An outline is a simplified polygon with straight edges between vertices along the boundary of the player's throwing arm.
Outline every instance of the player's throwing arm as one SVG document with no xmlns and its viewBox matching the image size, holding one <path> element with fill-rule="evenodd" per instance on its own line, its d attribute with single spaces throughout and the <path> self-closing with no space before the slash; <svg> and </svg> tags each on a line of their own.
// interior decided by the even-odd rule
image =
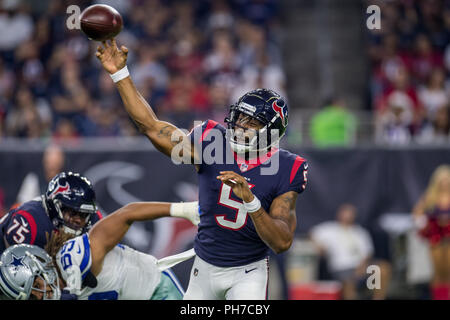
<svg viewBox="0 0 450 320">
<path fill-rule="evenodd" d="M 118 89 L 126 110 L 138 127 L 141 132 L 146 135 L 157 149 L 168 156 L 177 156 L 186 158 L 186 154 L 191 160 L 193 154 L 189 140 L 184 132 L 172 124 L 164 121 L 160 121 L 156 116 L 151 107 L 138 91 L 135 86 L 130 76 L 126 65 L 128 50 L 125 46 L 118 47 L 114 38 L 110 42 L 106 41 L 101 42 L 103 45 L 98 46 L 96 56 L 100 61 L 104 69 L 110 74 Z M 172 150 L 179 142 L 185 144 L 178 155 L 173 155 Z"/>
</svg>

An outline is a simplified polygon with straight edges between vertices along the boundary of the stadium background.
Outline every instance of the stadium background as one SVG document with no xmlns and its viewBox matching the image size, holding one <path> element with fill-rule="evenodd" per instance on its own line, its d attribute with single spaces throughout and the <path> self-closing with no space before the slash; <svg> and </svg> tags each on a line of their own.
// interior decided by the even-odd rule
<svg viewBox="0 0 450 320">
<path fill-rule="evenodd" d="M 308 186 L 297 202 L 298 224 L 295 243 L 289 251 L 271 260 L 271 298 L 336 298 L 340 286 L 326 276 L 322 261 L 307 238 L 309 230 L 320 222 L 334 219 L 337 207 L 348 201 L 358 208 L 357 221 L 371 232 L 377 254 L 393 266 L 388 298 L 428 299 L 425 288 L 432 277 L 427 244 L 417 236 L 410 212 L 426 187 L 433 172 L 439 165 L 450 162 L 449 104 L 450 94 L 450 2 L 441 0 L 356 1 L 304 0 L 163 1 L 159 0 L 110 1 L 2 0 L 0 10 L 0 215 L 14 204 L 41 193 L 46 183 L 42 154 L 49 144 L 58 144 L 65 152 L 65 169 L 82 172 L 94 182 L 101 212 L 108 213 L 133 200 L 190 201 L 197 198 L 196 176 L 192 167 L 178 166 L 156 151 L 146 139 L 140 136 L 126 114 L 110 78 L 101 68 L 94 55 L 96 43 L 91 42 L 78 30 L 69 30 L 66 25 L 68 5 L 76 4 L 82 9 L 93 3 L 111 4 L 124 17 L 124 28 L 117 41 L 130 49 L 128 66 L 139 89 L 155 109 L 159 117 L 189 130 L 194 120 L 214 119 L 222 122 L 229 105 L 245 92 L 256 87 L 270 87 L 286 96 L 290 107 L 289 130 L 282 146 L 307 158 L 310 165 Z M 186 222 L 163 219 L 155 223 L 135 224 L 124 241 L 137 249 L 162 257 L 190 247 L 196 230 Z M 370 16 L 365 9 L 374 3 L 381 8 L 381 29 L 369 30 L 365 23 Z M 182 283 L 187 285 L 190 262 L 174 268 Z"/>
</svg>

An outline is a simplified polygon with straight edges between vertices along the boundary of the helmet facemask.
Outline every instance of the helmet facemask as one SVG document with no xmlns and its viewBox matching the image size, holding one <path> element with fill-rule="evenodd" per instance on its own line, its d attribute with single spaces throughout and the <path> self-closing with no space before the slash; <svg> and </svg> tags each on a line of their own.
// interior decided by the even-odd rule
<svg viewBox="0 0 450 320">
<path fill-rule="evenodd" d="M 261 117 L 248 114 L 245 109 L 240 108 L 238 104 L 231 107 L 229 118 L 225 119 L 228 124 L 227 138 L 233 151 L 237 153 L 262 152 L 269 149 L 279 142 L 282 136 L 279 135 L 279 130 L 273 129 L 269 130 L 270 125 L 277 119 L 276 116 L 269 122 L 266 121 Z M 255 125 L 255 120 L 259 122 L 260 125 L 260 129 L 254 129 Z M 247 125 L 253 122 L 252 127 Z"/>
<path fill-rule="evenodd" d="M 55 268 L 51 266 L 51 262 L 46 263 L 39 258 L 33 255 L 27 251 L 26 254 L 34 261 L 29 264 L 35 275 L 31 289 L 31 294 L 34 291 L 42 293 L 42 300 L 59 300 L 61 292 L 59 285 L 59 277 L 57 272 Z M 30 299 L 36 298 L 36 295 L 30 294 Z"/>
<path fill-rule="evenodd" d="M 80 235 L 86 231 L 90 225 L 90 219 L 92 214 L 95 214 L 95 205 L 85 205 L 85 208 L 81 207 L 82 208 L 73 208 L 68 206 L 64 204 L 58 199 L 54 199 L 53 202 L 55 208 L 57 212 L 57 219 L 59 223 L 59 227 L 62 227 L 63 231 L 70 234 L 76 236 Z M 77 215 L 83 224 L 80 226 L 70 222 L 70 219 L 72 219 Z"/>
</svg>

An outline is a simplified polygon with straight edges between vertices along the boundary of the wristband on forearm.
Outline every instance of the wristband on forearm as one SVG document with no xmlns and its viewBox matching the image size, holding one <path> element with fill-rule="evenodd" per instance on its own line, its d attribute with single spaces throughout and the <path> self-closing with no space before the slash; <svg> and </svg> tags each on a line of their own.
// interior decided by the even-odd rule
<svg viewBox="0 0 450 320">
<path fill-rule="evenodd" d="M 254 199 L 248 203 L 244 201 L 243 204 L 245 209 L 250 213 L 258 211 L 261 207 L 261 203 L 259 199 L 255 196 L 254 195 Z"/>
<path fill-rule="evenodd" d="M 122 80 L 130 75 L 128 69 L 126 65 L 124 67 L 113 74 L 110 74 L 111 77 L 114 83 L 116 83 L 121 80 Z"/>
</svg>

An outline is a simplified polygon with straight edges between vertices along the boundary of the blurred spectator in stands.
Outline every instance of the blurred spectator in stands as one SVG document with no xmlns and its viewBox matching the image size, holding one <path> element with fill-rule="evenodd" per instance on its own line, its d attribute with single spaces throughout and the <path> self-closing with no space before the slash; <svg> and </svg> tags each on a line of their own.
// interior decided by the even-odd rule
<svg viewBox="0 0 450 320">
<path fill-rule="evenodd" d="M 153 46 L 148 45 L 144 45 L 140 46 L 138 53 L 138 60 L 133 66 L 131 71 L 135 80 L 135 82 L 138 87 L 143 86 L 150 78 L 153 84 L 152 89 L 161 92 L 165 92 L 168 84 L 169 78 L 168 72 L 165 66 L 158 62 L 158 54 L 156 50 Z M 111 85 L 112 89 L 115 91 L 114 85 Z"/>
<path fill-rule="evenodd" d="M 19 190 L 16 202 L 20 204 L 30 200 L 44 193 L 50 180 L 59 172 L 63 171 L 65 163 L 65 154 L 62 148 L 55 144 L 49 144 L 44 151 L 42 159 L 42 167 L 36 172 L 31 172 L 26 175 Z"/>
<path fill-rule="evenodd" d="M 315 114 L 312 118 L 309 130 L 313 144 L 319 147 L 348 146 L 354 143 L 357 124 L 357 119 L 347 108 L 346 104 L 343 98 L 339 97 L 333 97 L 326 102 L 322 110 Z"/>
<path fill-rule="evenodd" d="M 312 228 L 310 234 L 311 239 L 318 248 L 321 253 L 326 257 L 327 265 L 331 274 L 333 279 L 342 283 L 342 297 L 346 300 L 351 300 L 360 298 L 357 290 L 361 287 L 365 287 L 367 275 L 367 267 L 371 264 L 377 265 L 380 269 L 380 289 L 373 289 L 373 299 L 385 299 L 388 287 L 388 272 L 389 268 L 384 262 L 372 261 L 372 257 L 374 250 L 372 240 L 368 231 L 355 223 L 356 213 L 356 208 L 352 204 L 344 203 L 337 209 L 336 221 L 323 222 Z"/>
<path fill-rule="evenodd" d="M 418 95 L 419 101 L 423 106 L 425 110 L 425 115 L 429 120 L 433 121 L 436 116 L 437 110 L 442 107 L 446 107 L 449 103 L 449 98 L 446 93 L 444 88 L 445 76 L 445 72 L 443 68 L 435 68 L 431 73 L 428 81 L 425 87 L 419 88 Z"/>
<path fill-rule="evenodd" d="M 30 88 L 34 96 L 39 97 L 43 97 L 46 95 L 47 85 L 47 80 L 43 64 L 39 56 L 40 49 L 36 41 L 29 41 L 22 44 L 15 50 L 15 63 L 18 71 L 18 79 L 22 85 L 25 85 Z"/>
<path fill-rule="evenodd" d="M 52 137 L 54 141 L 68 143 L 73 143 L 79 138 L 79 134 L 75 126 L 71 120 L 67 118 L 61 117 L 57 122 Z"/>
<path fill-rule="evenodd" d="M 380 114 L 376 116 L 375 125 L 376 134 L 375 137 L 376 142 L 382 144 L 408 144 L 412 139 L 413 132 L 412 128 L 413 116 L 413 109 L 410 103 L 410 99 L 406 95 L 399 92 L 395 92 L 388 97 L 386 109 Z"/>
<path fill-rule="evenodd" d="M 273 90 L 286 98 L 285 83 L 285 75 L 281 67 L 271 62 L 269 56 L 265 51 L 261 51 L 257 56 L 254 64 L 245 65 L 242 70 L 240 78 L 240 83 L 233 92 L 232 97 L 236 102 L 242 95 L 256 88 L 265 88 Z"/>
<path fill-rule="evenodd" d="M 441 165 L 436 168 L 431 177 L 428 186 L 413 209 L 413 216 L 420 234 L 429 240 L 432 261 L 434 268 L 434 272 L 431 287 L 431 291 L 433 299 L 440 300 L 450 300 L 450 165 Z"/>
<path fill-rule="evenodd" d="M 443 56 L 441 51 L 434 49 L 430 40 L 427 35 L 423 34 L 419 34 L 416 38 L 415 43 L 415 49 L 414 53 L 412 57 L 411 66 L 412 75 L 416 81 L 419 81 L 419 83 L 423 83 L 427 81 L 433 69 L 443 67 Z"/>
<path fill-rule="evenodd" d="M 201 44 L 201 38 L 197 31 L 193 30 L 189 32 L 185 32 L 175 43 L 171 51 L 168 56 L 167 61 L 167 65 L 172 72 L 182 73 L 191 73 L 199 75 L 203 73 L 204 56 L 199 49 L 199 47 Z"/>
<path fill-rule="evenodd" d="M 4 100 L 8 100 L 12 98 L 15 80 L 15 75 L 11 69 L 6 65 L 1 57 L 0 58 L 0 103 Z"/>
<path fill-rule="evenodd" d="M 257 64 L 258 58 L 263 51 L 268 57 L 268 61 L 272 64 L 278 65 L 280 66 L 282 62 L 281 53 L 279 47 L 274 42 L 269 40 L 269 36 L 266 30 L 261 26 L 253 24 L 247 21 L 239 21 L 238 28 L 239 26 L 239 31 L 237 35 L 239 44 L 238 47 L 241 62 L 244 66 Z"/>
<path fill-rule="evenodd" d="M 41 121 L 37 107 L 33 96 L 30 90 L 26 87 L 20 87 L 17 92 L 16 97 L 11 112 L 9 112 L 6 118 L 6 131 L 9 136 L 28 138 L 39 138 L 44 136 L 49 128 L 46 128 Z"/>
<path fill-rule="evenodd" d="M 423 122 L 423 110 L 417 96 L 415 88 L 411 85 L 408 70 L 404 67 L 399 67 L 396 72 L 393 84 L 379 100 L 375 116 L 375 139 L 378 143 L 401 144 L 406 144 L 412 141 L 412 136 L 418 132 Z"/>
<path fill-rule="evenodd" d="M 212 51 L 205 57 L 204 66 L 206 75 L 210 81 L 220 81 L 229 91 L 235 88 L 238 83 L 238 79 L 242 62 L 236 51 L 235 45 L 232 36 L 228 31 L 222 30 L 218 30 L 213 34 L 212 43 Z"/>
<path fill-rule="evenodd" d="M 376 113 L 382 113 L 386 110 L 390 103 L 389 101 L 393 95 L 394 96 L 402 95 L 407 103 L 409 108 L 412 112 L 416 112 L 421 108 L 420 101 L 418 100 L 416 88 L 411 83 L 410 75 L 406 67 L 402 66 L 399 66 L 392 75 L 389 84 L 384 91 L 377 103 Z"/>
<path fill-rule="evenodd" d="M 450 144 L 450 105 L 444 105 L 437 109 L 435 115 L 434 120 L 425 122 L 421 131 L 416 140 L 418 143 L 431 145 L 432 144 Z"/>
<path fill-rule="evenodd" d="M 185 74 L 181 75 L 174 75 L 170 84 L 169 90 L 164 104 L 160 109 L 161 118 L 174 123 L 181 128 L 189 130 L 192 128 L 194 120 L 201 120 L 205 119 L 209 102 L 208 99 L 208 87 L 198 81 L 194 75 L 190 74 Z"/>
<path fill-rule="evenodd" d="M 219 83 L 211 83 L 209 87 L 209 108 L 208 114 L 205 119 L 197 119 L 199 120 L 214 119 L 226 127 L 228 126 L 224 122 L 225 117 L 228 116 L 228 112 L 229 108 L 228 108 L 231 104 L 230 96 L 226 88 Z"/>
<path fill-rule="evenodd" d="M 57 116 L 64 117 L 70 117 L 74 116 L 78 113 L 83 112 L 87 105 L 77 103 L 73 100 L 80 96 L 84 96 L 83 99 L 88 94 L 87 90 L 83 85 L 80 76 L 80 65 L 74 60 L 68 60 L 62 65 L 61 74 L 60 85 L 55 96 L 53 97 L 52 106 Z"/>
<path fill-rule="evenodd" d="M 235 21 L 235 17 L 232 11 L 228 2 L 224 0 L 215 0 L 211 4 L 210 12 L 207 19 L 206 27 L 206 31 L 210 34 L 217 29 L 229 29 L 233 28 Z"/>
<path fill-rule="evenodd" d="M 263 25 L 270 25 L 273 19 L 278 13 L 278 6 L 276 0 L 237 0 L 236 3 L 237 3 L 239 12 L 247 19 L 256 24 Z"/>
<path fill-rule="evenodd" d="M 13 99 L 15 79 L 15 75 L 7 66 L 4 62 L 0 56 L 0 139 L 2 138 L 5 132 L 5 121 L 8 111 L 11 107 L 11 102 Z"/>
<path fill-rule="evenodd" d="M 21 0 L 2 0 L 0 4 L 0 51 L 13 51 L 17 46 L 31 38 L 33 32 L 34 26 L 32 18 L 27 11 Z"/>
<path fill-rule="evenodd" d="M 405 68 L 405 55 L 401 53 L 399 48 L 398 41 L 398 35 L 392 33 L 385 36 L 382 40 L 382 44 L 380 50 L 372 53 L 372 58 L 377 59 L 378 64 L 378 68 L 374 69 L 376 78 L 380 81 L 381 93 L 382 93 L 384 89 L 394 82 L 400 68 Z"/>
</svg>

